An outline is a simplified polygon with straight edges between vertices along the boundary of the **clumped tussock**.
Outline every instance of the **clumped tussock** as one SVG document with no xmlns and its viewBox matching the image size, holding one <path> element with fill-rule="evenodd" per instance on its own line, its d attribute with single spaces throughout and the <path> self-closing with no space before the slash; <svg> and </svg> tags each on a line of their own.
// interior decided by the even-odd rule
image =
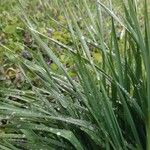
<svg viewBox="0 0 150 150">
<path fill-rule="evenodd" d="M 59 25 L 64 28 L 70 41 L 66 43 L 42 33 L 35 28 L 34 19 L 30 16 L 26 15 L 26 10 L 21 2 L 20 10 L 21 18 L 30 32 L 37 44 L 36 49 L 32 54 L 33 60 L 28 60 L 24 58 L 19 58 L 14 54 L 16 58 L 16 63 L 30 86 L 29 90 L 22 90 L 7 88 L 7 89 L 0 87 L 1 96 L 0 101 L 1 124 L 0 145 L 0 149 L 41 149 L 45 150 L 54 149 L 72 149 L 83 150 L 87 149 L 126 150 L 138 150 L 150 149 L 150 53 L 150 29 L 148 7 L 147 1 L 143 0 L 141 8 L 136 0 L 120 0 L 117 7 L 121 12 L 115 10 L 116 4 L 111 2 L 106 4 L 99 0 L 92 2 L 88 0 L 60 1 L 54 1 L 53 4 L 58 11 L 58 8 L 66 23 Z M 61 58 L 57 55 L 59 50 L 67 55 L 71 61 L 69 67 L 61 61 L 66 57 Z M 47 63 L 43 57 L 43 53 L 56 65 L 57 71 L 52 68 L 51 63 Z M 34 75 L 41 84 L 33 84 L 32 79 Z M 58 26 L 59 22 L 53 18 Z M 72 77 L 71 71 L 75 74 Z M 47 3 L 46 7 L 51 5 Z M 141 13 L 139 16 L 139 8 Z"/>
</svg>

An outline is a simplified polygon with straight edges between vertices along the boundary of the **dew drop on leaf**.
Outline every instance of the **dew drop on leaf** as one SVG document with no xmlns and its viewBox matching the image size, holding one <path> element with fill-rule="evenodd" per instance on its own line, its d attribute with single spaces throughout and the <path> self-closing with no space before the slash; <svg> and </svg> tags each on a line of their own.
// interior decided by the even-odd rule
<svg viewBox="0 0 150 150">
<path fill-rule="evenodd" d="M 25 138 L 25 135 L 23 133 L 22 137 Z"/>
<path fill-rule="evenodd" d="M 62 134 L 59 132 L 55 133 L 59 136 Z"/>
</svg>

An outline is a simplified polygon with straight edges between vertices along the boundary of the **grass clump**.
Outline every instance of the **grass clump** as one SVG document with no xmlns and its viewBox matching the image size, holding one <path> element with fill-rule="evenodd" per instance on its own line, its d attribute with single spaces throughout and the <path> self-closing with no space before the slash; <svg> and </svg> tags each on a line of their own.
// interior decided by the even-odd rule
<svg viewBox="0 0 150 150">
<path fill-rule="evenodd" d="M 61 14 L 65 19 L 67 26 L 61 26 L 67 33 L 67 38 L 69 38 L 69 42 L 50 37 L 42 33 L 35 28 L 34 19 L 22 11 L 21 15 L 24 22 L 37 44 L 36 49 L 32 54 L 33 60 L 28 60 L 23 58 L 19 58 L 14 54 L 15 61 L 26 81 L 31 86 L 27 90 L 19 89 L 4 88 L 0 87 L 1 99 L 0 103 L 1 123 L 2 121 L 0 139 L 1 137 L 0 146 L 3 149 L 67 149 L 107 149 L 132 150 L 137 149 L 141 150 L 150 149 L 149 143 L 150 139 L 150 61 L 150 29 L 147 0 L 143 0 L 142 15 L 138 15 L 138 2 L 129 0 L 125 1 L 120 1 L 122 12 L 115 13 L 114 3 L 104 4 L 98 0 L 91 4 L 91 1 L 85 0 L 80 1 L 76 0 L 71 2 L 63 1 L 55 1 L 54 6 L 60 9 Z M 59 50 L 71 59 L 71 64 L 67 66 L 56 51 Z M 43 56 L 43 52 L 53 63 L 57 67 L 56 71 L 51 64 L 47 64 Z M 38 84 L 33 83 L 33 76 L 37 79 Z M 56 19 L 54 17 L 55 22 L 58 23 Z M 74 73 L 73 77 L 70 72 Z"/>
</svg>

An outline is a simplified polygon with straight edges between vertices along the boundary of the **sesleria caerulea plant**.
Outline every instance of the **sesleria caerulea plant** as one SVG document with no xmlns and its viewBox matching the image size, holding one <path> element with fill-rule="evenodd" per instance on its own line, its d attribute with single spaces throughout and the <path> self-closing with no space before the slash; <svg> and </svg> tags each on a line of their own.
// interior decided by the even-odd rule
<svg viewBox="0 0 150 150">
<path fill-rule="evenodd" d="M 67 27 L 72 43 L 71 45 L 67 45 L 43 34 L 34 28 L 33 21 L 22 9 L 21 15 L 22 19 L 38 45 L 37 52 L 33 54 L 33 61 L 26 60 L 21 58 L 19 59 L 15 56 L 18 65 L 31 87 L 31 90 L 26 90 L 8 89 L 0 88 L 0 92 L 4 95 L 1 99 L 0 104 L 1 118 L 7 120 L 7 123 L 2 131 L 0 144 L 2 149 L 42 149 L 46 150 L 51 149 L 104 149 L 108 150 L 112 149 L 125 150 L 129 149 L 134 150 L 150 149 L 150 58 L 150 29 L 148 9 L 148 2 L 143 0 L 141 15 L 139 14 L 138 1 L 132 0 L 119 0 L 121 12 L 115 12 L 114 3 L 110 1 L 108 5 L 103 3 L 99 0 L 95 1 L 82 0 L 80 1 L 76 0 L 74 1 L 55 1 L 55 6 L 59 8 L 66 19 Z M 48 46 L 44 41 L 44 37 L 52 44 L 60 48 L 73 60 L 76 73 L 76 78 L 72 78 L 68 72 L 69 69 L 62 63 L 53 50 L 53 46 Z M 44 60 L 42 54 L 43 50 L 47 55 L 59 68 L 59 72 L 54 72 L 51 67 Z M 38 78 L 42 84 L 41 88 L 36 86 L 32 83 L 32 78 L 26 73 L 29 72 Z M 99 63 L 94 61 L 92 53 L 95 49 L 101 55 Z M 17 101 L 10 100 L 10 97 L 15 97 Z M 82 18 L 82 25 L 78 22 L 79 18 Z M 122 29 L 119 33 L 118 38 L 118 29 Z"/>
</svg>

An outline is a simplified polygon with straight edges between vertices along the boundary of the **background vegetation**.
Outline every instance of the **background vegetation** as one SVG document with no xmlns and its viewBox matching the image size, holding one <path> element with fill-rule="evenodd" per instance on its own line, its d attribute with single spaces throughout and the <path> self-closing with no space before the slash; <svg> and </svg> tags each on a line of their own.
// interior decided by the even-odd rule
<svg viewBox="0 0 150 150">
<path fill-rule="evenodd" d="M 1 22 L 0 27 L 0 85 L 0 148 L 5 150 L 32 149 L 42 150 L 57 149 L 75 149 L 79 150 L 88 149 L 125 150 L 150 149 L 150 58 L 150 31 L 148 2 L 144 0 L 139 1 L 135 0 L 102 1 L 98 0 L 42 0 L 26 1 L 7 0 L 1 1 L 0 12 L 0 18 Z"/>
</svg>

